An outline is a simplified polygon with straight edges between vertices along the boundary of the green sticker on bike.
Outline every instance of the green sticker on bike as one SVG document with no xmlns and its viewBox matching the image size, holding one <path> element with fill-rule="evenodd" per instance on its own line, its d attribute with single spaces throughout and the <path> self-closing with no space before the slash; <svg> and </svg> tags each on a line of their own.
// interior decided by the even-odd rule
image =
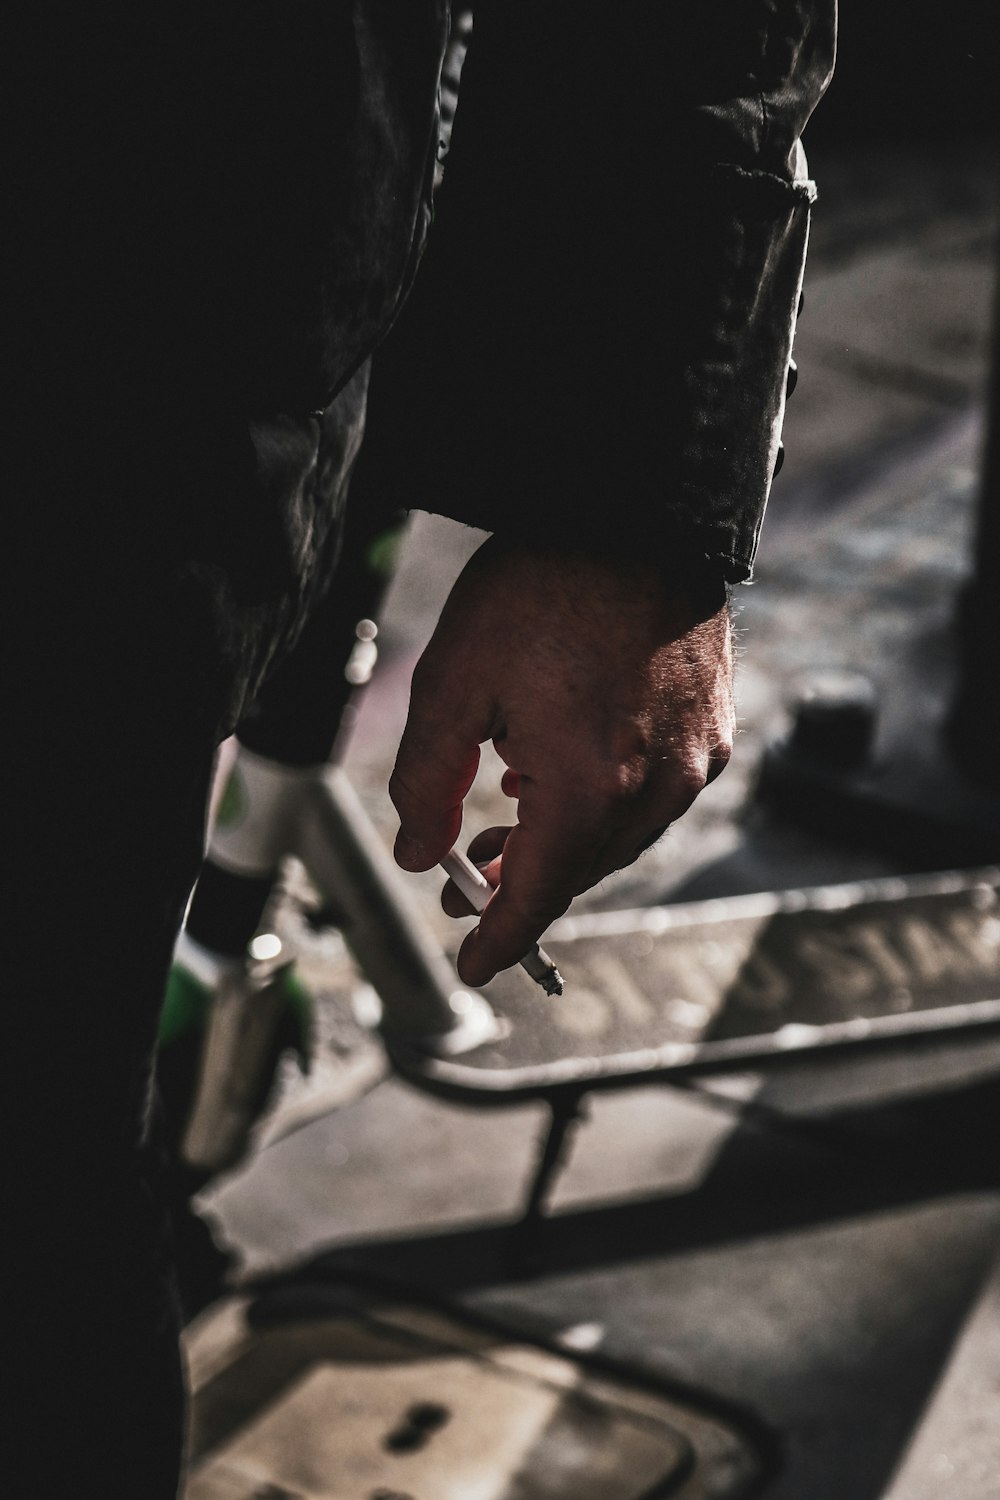
<svg viewBox="0 0 1000 1500">
<path fill-rule="evenodd" d="M 234 768 L 227 779 L 219 801 L 216 817 L 216 825 L 222 827 L 231 827 L 241 822 L 245 815 L 248 803 L 246 790 L 243 778 L 238 768 Z"/>
</svg>

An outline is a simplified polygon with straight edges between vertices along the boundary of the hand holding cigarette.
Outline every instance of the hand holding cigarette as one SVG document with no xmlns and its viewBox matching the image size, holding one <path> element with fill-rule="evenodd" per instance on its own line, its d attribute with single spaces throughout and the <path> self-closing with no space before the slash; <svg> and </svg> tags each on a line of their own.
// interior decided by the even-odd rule
<svg viewBox="0 0 1000 1500">
<path fill-rule="evenodd" d="M 728 607 L 720 584 L 717 599 L 696 601 L 651 562 L 514 546 L 493 536 L 472 558 L 456 582 L 413 678 L 409 712 L 389 790 L 402 822 L 394 854 L 404 870 L 428 870 L 451 853 L 460 838 L 464 801 L 477 773 L 481 743 L 491 739 L 507 767 L 501 788 L 517 805 L 517 822 L 479 834 L 470 847 L 472 861 L 489 861 L 486 878 L 493 891 L 478 926 L 465 938 L 458 960 L 459 976 L 469 985 L 483 985 L 501 969 L 519 962 L 575 896 L 634 860 L 684 811 L 727 762 L 733 729 L 732 655 Z M 455 916 L 468 911 L 464 902 L 451 903 L 448 887 L 444 907 Z"/>
</svg>

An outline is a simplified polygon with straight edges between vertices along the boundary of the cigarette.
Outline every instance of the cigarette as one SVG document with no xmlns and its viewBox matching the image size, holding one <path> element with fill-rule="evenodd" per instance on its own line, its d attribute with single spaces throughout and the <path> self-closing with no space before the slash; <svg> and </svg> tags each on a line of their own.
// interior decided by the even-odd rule
<svg viewBox="0 0 1000 1500">
<path fill-rule="evenodd" d="M 483 911 L 494 891 L 479 869 L 455 847 L 441 860 L 441 867 L 452 880 L 478 913 Z M 521 965 L 535 982 L 539 984 L 549 996 L 563 994 L 564 981 L 552 959 L 536 943 L 520 961 Z"/>
</svg>

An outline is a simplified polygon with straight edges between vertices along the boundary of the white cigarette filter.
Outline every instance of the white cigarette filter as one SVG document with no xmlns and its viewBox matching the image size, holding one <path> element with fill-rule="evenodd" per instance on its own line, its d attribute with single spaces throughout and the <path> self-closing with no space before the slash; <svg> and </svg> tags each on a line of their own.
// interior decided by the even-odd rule
<svg viewBox="0 0 1000 1500">
<path fill-rule="evenodd" d="M 459 849 L 453 848 L 441 862 L 441 867 L 448 875 L 477 912 L 482 913 L 494 891 L 479 869 Z M 540 946 L 536 944 L 519 962 L 533 980 L 537 983 L 550 995 L 563 994 L 564 982 L 555 964 Z"/>
</svg>

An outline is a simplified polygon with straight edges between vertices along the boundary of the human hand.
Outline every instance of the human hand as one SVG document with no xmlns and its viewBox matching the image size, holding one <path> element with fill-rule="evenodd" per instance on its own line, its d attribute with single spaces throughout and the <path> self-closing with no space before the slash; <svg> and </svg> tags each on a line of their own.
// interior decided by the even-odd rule
<svg viewBox="0 0 1000 1500">
<path fill-rule="evenodd" d="M 479 985 L 518 961 L 575 896 L 636 859 L 726 766 L 733 735 L 732 646 L 728 605 L 720 596 L 700 606 L 666 581 L 658 568 L 641 562 L 515 547 L 491 537 L 470 560 L 451 591 L 433 635 L 414 673 L 409 712 L 389 790 L 402 824 L 394 855 L 404 870 L 430 870 L 460 839 L 463 802 L 478 769 L 481 743 L 491 738 L 506 766 L 501 789 L 517 802 L 517 824 L 480 833 L 469 850 L 497 891 L 461 948 L 457 967 L 465 984 Z M 451 884 L 444 891 L 444 909 L 457 916 L 472 909 Z"/>
</svg>

